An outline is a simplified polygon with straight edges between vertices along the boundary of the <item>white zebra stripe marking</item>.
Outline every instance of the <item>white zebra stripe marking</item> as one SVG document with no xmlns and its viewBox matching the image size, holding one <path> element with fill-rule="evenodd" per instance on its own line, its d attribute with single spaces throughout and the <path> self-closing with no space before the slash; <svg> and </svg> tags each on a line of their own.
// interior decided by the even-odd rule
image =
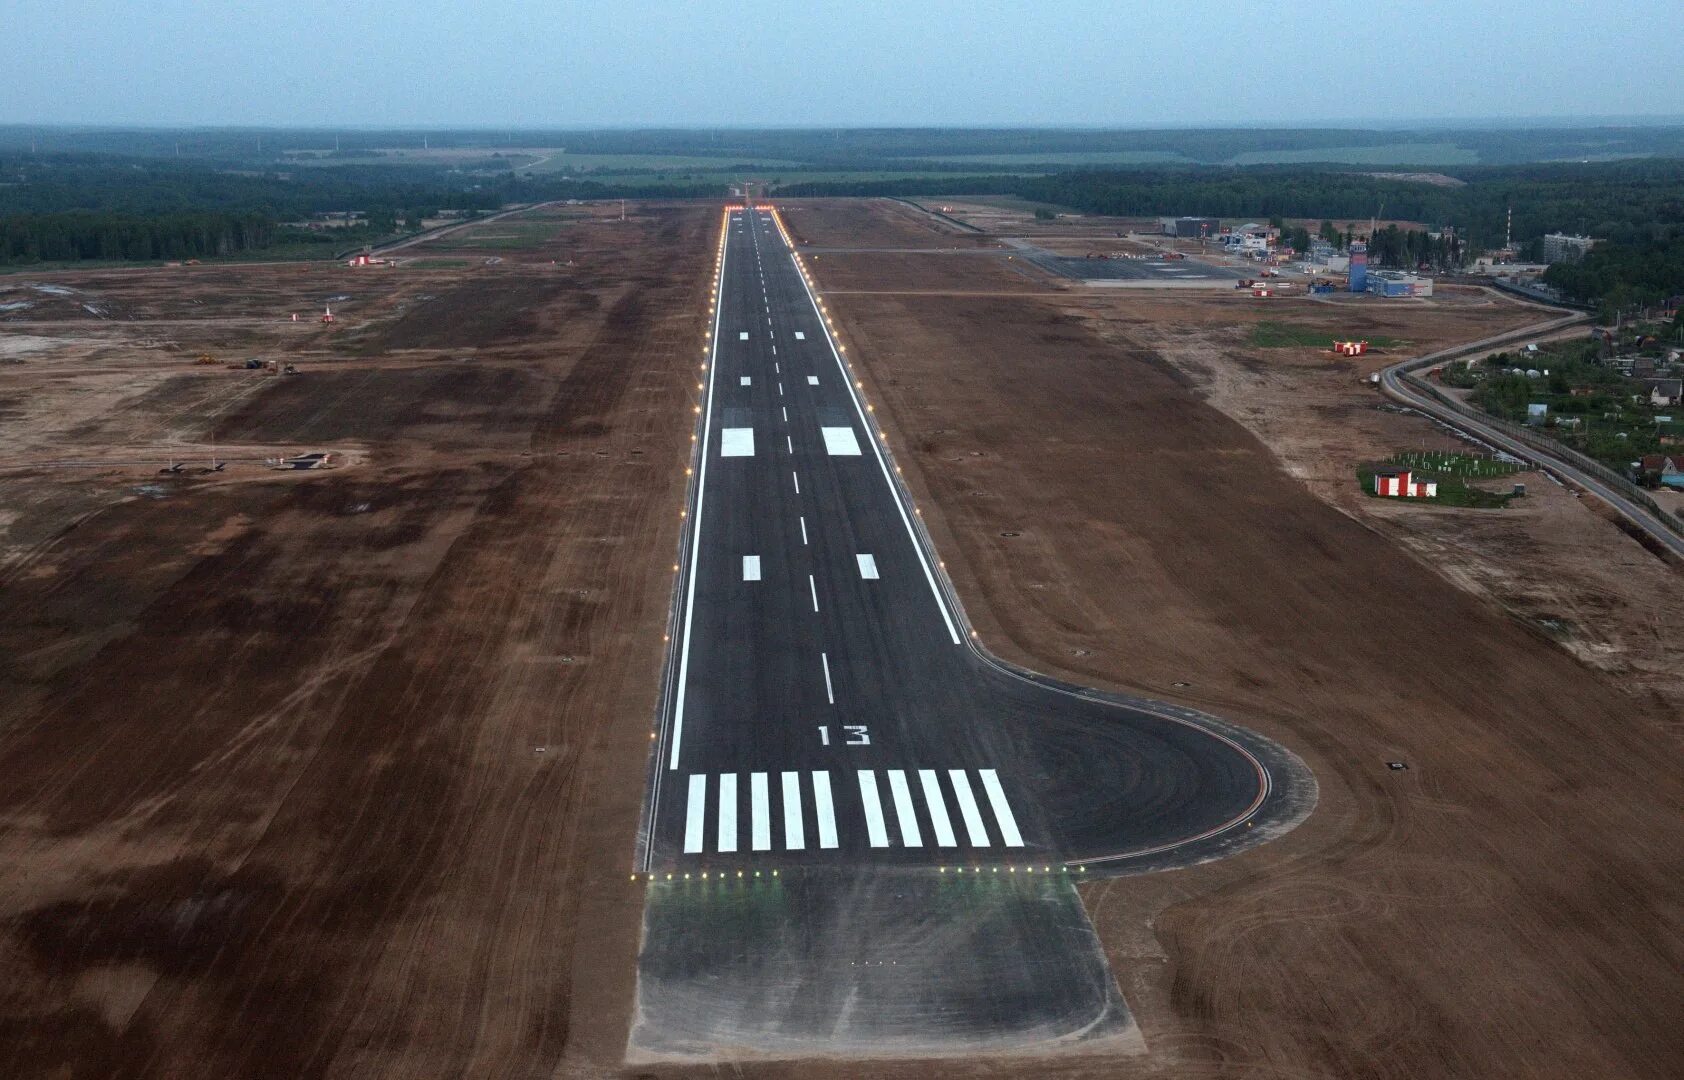
<svg viewBox="0 0 1684 1080">
<path fill-rule="evenodd" d="M 685 853 L 700 853 L 703 849 L 703 834 L 707 783 L 705 774 L 692 774 L 689 780 L 684 849 Z"/>
<path fill-rule="evenodd" d="M 812 774 L 813 778 L 814 795 L 818 818 L 819 847 L 825 849 L 833 849 L 838 846 L 834 808 L 829 773 L 820 771 Z"/>
<path fill-rule="evenodd" d="M 939 846 L 950 848 L 957 846 L 957 840 L 952 828 L 937 774 L 934 770 L 922 769 L 919 773 L 919 778 Z"/>
<path fill-rule="evenodd" d="M 874 848 L 883 848 L 889 845 L 875 774 L 868 770 L 862 770 L 857 773 L 860 793 L 865 814 L 869 845 Z"/>
<path fill-rule="evenodd" d="M 799 772 L 786 771 L 781 774 L 784 820 L 785 850 L 802 850 L 805 846 L 804 828 L 802 814 Z"/>
<path fill-rule="evenodd" d="M 719 808 L 717 832 L 718 850 L 722 852 L 733 852 L 737 850 L 737 775 L 733 773 L 726 773 L 719 776 Z"/>
<path fill-rule="evenodd" d="M 989 839 L 965 770 L 953 769 L 948 772 L 971 845 L 975 847 L 988 847 Z"/>
<path fill-rule="evenodd" d="M 771 849 L 771 833 L 769 811 L 769 795 L 768 774 L 764 772 L 753 772 L 751 776 L 751 846 L 754 851 L 765 851 Z"/>
<path fill-rule="evenodd" d="M 1016 824 L 1013 813 L 994 769 L 981 769 L 979 775 L 1001 831 L 1003 842 L 1010 847 L 1024 847 L 1024 842 Z"/>
<path fill-rule="evenodd" d="M 907 847 L 922 847 L 922 839 L 910 790 L 903 770 L 888 770 L 888 777 L 902 843 Z"/>
</svg>

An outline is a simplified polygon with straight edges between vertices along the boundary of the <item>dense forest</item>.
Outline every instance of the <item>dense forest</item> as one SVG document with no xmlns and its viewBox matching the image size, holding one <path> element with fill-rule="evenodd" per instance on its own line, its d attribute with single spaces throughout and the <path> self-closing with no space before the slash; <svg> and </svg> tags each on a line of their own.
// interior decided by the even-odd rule
<svg viewBox="0 0 1684 1080">
<path fill-rule="evenodd" d="M 1684 227 L 1666 238 L 1635 243 L 1614 243 L 1600 245 L 1590 251 L 1580 264 L 1554 264 L 1544 275 L 1546 282 L 1561 290 L 1569 298 L 1598 305 L 1606 314 L 1636 306 L 1650 306 L 1684 294 Z"/>
<path fill-rule="evenodd" d="M 439 210 L 490 211 L 510 203 L 569 198 L 723 197 L 726 183 L 658 184 L 639 180 L 609 184 L 552 177 L 524 179 L 509 171 L 484 175 L 434 166 L 336 165 L 260 173 L 218 167 L 205 161 L 113 158 L 103 154 L 0 155 L 0 265 L 89 260 L 152 260 L 224 256 L 268 250 L 280 245 L 328 253 L 349 245 L 374 242 L 410 231 Z M 355 210 L 365 214 L 368 225 L 325 233 L 287 226 L 316 214 Z"/>
<path fill-rule="evenodd" d="M 1432 166 L 1684 156 L 1684 126 L 1674 123 L 1587 126 L 1362 128 L 1350 127 L 1298 128 L 1105 129 L 1069 128 L 629 129 L 426 130 L 201 128 L 179 129 L 46 129 L 21 125 L 0 126 L 0 151 L 71 151 L 158 157 L 210 158 L 248 168 L 273 168 L 281 154 L 327 150 L 344 156 L 430 149 L 474 149 L 490 153 L 528 147 L 565 147 L 574 153 L 672 155 L 718 159 L 722 164 L 782 161 L 821 165 L 828 170 L 880 167 L 886 161 L 895 169 L 939 170 L 944 158 L 971 158 L 1006 157 L 1019 162 L 1069 165 L 1078 155 L 1128 157 L 1135 163 L 1240 164 L 1274 161 Z"/>
</svg>

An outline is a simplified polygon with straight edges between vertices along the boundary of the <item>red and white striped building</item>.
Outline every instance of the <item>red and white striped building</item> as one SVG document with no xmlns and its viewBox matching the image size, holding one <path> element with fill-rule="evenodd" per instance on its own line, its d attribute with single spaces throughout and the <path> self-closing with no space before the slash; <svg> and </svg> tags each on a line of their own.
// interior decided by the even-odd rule
<svg viewBox="0 0 1684 1080">
<path fill-rule="evenodd" d="M 1436 497 L 1437 482 L 1418 481 L 1414 478 L 1411 470 L 1400 467 L 1384 467 L 1375 471 L 1374 481 L 1376 494 L 1381 496 L 1402 497 Z"/>
</svg>

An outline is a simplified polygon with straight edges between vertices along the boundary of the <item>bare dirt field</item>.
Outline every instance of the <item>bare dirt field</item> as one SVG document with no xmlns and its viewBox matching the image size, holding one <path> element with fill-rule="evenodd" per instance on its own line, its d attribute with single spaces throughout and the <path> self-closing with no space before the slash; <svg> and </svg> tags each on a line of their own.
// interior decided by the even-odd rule
<svg viewBox="0 0 1684 1080">
<path fill-rule="evenodd" d="M 690 1076 L 702 1070 L 623 1068 L 643 892 L 628 885 L 678 530 L 717 208 L 550 209 L 405 254 L 401 267 L 214 266 L 1 279 L 0 372 L 0 1075 L 26 1077 Z M 1085 898 L 1147 1045 L 1143 1058 L 893 1064 L 775 1063 L 719 1070 L 741 1076 L 1559 1077 L 1677 1075 L 1684 1045 L 1673 1014 L 1682 986 L 1678 635 L 1669 631 L 1679 577 L 1570 495 L 1533 476 L 1525 502 L 1500 512 L 1380 504 L 1355 492 L 1355 465 L 1395 450 L 1455 443 L 1423 419 L 1388 410 L 1359 377 L 1391 357 L 1339 362 L 1313 348 L 1256 349 L 1248 325 L 1265 317 L 1329 334 L 1402 338 L 1394 356 L 1533 320 L 1539 313 L 1477 292 L 1397 306 L 1059 288 L 995 255 L 822 253 L 813 266 L 983 641 L 1006 656 L 1065 677 L 1187 701 L 1264 731 L 1306 758 L 1322 787 L 1318 811 L 1288 838 L 1223 863 L 1087 886 Z M 787 220 L 812 247 L 983 248 L 894 203 L 800 203 Z M 334 469 L 274 472 L 264 458 L 331 451 Z M 251 357 L 298 365 L 296 378 L 219 366 Z"/>
<path fill-rule="evenodd" d="M 0 1074 L 17 1077 L 480 1076 L 612 1073 L 624 1052 L 642 896 L 626 882 L 639 810 L 678 527 L 717 208 L 643 206 L 627 222 L 570 220 L 519 257 L 450 271 L 251 266 L 52 276 L 41 308 L 13 309 L 0 339 L 42 341 L 0 374 L 0 653 Z M 272 356 L 302 368 L 296 378 L 191 362 L 200 349 L 226 360 Z M 273 472 L 264 456 L 335 450 L 334 469 Z M 341 320 L 330 329 L 314 319 L 330 295 Z M 158 474 L 171 457 L 193 463 L 183 475 Z"/>
<path fill-rule="evenodd" d="M 1333 336 L 1389 334 L 1421 350 L 1541 319 L 1540 313 L 1476 292 L 1398 306 L 1149 294 L 938 295 L 955 260 L 927 259 L 921 289 L 834 298 L 832 305 L 984 642 L 1008 657 L 1067 677 L 1195 703 L 1281 739 L 1316 770 L 1323 798 L 1311 820 L 1285 839 L 1226 863 L 1093 885 L 1085 895 L 1148 1045 L 1145 1063 L 1061 1064 L 1056 1072 L 1189 1077 L 1671 1076 L 1684 1060 L 1672 1004 L 1684 989 L 1680 903 L 1678 672 L 1684 658 L 1663 620 L 1679 577 L 1613 527 L 1537 476 L 1519 509 L 1479 511 L 1373 503 L 1355 490 L 1358 463 L 1400 449 L 1455 443 L 1422 418 L 1390 412 L 1359 377 L 1388 357 L 1341 363 L 1315 349 L 1254 349 L 1246 325 L 1262 317 L 1311 325 Z M 865 254 L 844 275 L 847 289 L 866 289 Z M 1569 628 L 1544 624 L 1546 606 Z"/>
</svg>

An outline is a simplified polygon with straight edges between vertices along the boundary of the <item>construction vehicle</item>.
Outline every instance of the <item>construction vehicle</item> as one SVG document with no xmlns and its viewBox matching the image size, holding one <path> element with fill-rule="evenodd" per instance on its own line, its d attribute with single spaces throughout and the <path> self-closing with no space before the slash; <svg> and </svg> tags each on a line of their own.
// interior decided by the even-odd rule
<svg viewBox="0 0 1684 1080">
<path fill-rule="evenodd" d="M 215 357 L 207 353 L 201 353 L 195 358 L 194 363 L 196 365 L 208 366 L 217 364 L 218 362 Z"/>
<path fill-rule="evenodd" d="M 281 370 L 282 375 L 297 375 L 301 373 L 295 364 L 287 363 Z"/>
</svg>

